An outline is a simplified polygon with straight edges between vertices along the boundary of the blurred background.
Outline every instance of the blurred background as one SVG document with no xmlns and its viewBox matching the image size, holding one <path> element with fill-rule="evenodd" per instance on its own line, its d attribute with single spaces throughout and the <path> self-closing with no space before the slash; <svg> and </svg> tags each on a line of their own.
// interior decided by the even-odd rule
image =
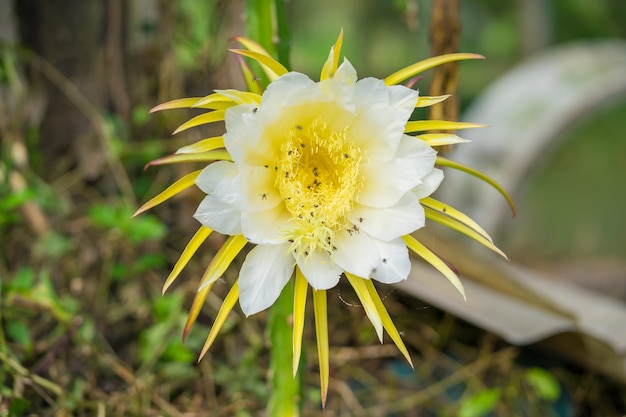
<svg viewBox="0 0 626 417">
<path fill-rule="evenodd" d="M 481 306 L 443 298 L 419 288 L 378 288 L 413 357 L 415 372 L 403 362 L 394 345 L 380 344 L 349 286 L 329 291 L 331 362 L 330 391 L 325 416 L 618 416 L 626 413 L 626 228 L 624 182 L 626 171 L 626 3 L 622 0 L 347 0 L 287 1 L 292 33 L 292 68 L 316 77 L 341 28 L 344 32 L 344 52 L 362 76 L 382 77 L 433 54 L 433 40 L 458 36 L 458 51 L 484 54 L 488 60 L 461 63 L 456 91 L 459 119 L 490 124 L 490 128 L 462 135 L 474 142 L 446 152 L 449 157 L 479 169 L 499 180 L 516 200 L 518 215 L 514 220 L 498 193 L 476 180 L 450 175 L 439 197 L 480 220 L 512 261 L 505 267 L 468 241 L 427 226 L 423 240 L 435 249 L 454 248 L 450 259 L 475 290 Z M 202 195 L 194 189 L 138 218 L 130 218 L 139 205 L 194 168 L 185 165 L 144 169 L 145 164 L 207 134 L 206 130 L 172 137 L 170 133 L 192 113 L 184 110 L 148 115 L 150 107 L 173 98 L 207 95 L 216 88 L 245 88 L 234 58 L 226 52 L 234 36 L 245 34 L 244 1 L 0 0 L 0 416 L 261 416 L 268 397 L 265 312 L 246 320 L 236 308 L 209 354 L 197 365 L 197 356 L 237 267 L 232 268 L 213 292 L 184 345 L 180 337 L 198 278 L 223 240 L 213 235 L 165 296 L 160 286 L 197 226 L 191 216 Z M 307 326 L 304 415 L 321 414 L 313 329 Z M 434 11 L 451 6 L 456 28 L 435 24 Z M 562 321 L 534 333 L 524 328 L 542 324 L 545 311 Z M 416 84 L 422 93 L 429 94 L 432 73 Z M 506 308 L 515 304 L 521 312 L 507 322 Z M 505 310 L 479 313 L 492 300 Z M 503 318 L 496 325 L 487 316 Z"/>
</svg>

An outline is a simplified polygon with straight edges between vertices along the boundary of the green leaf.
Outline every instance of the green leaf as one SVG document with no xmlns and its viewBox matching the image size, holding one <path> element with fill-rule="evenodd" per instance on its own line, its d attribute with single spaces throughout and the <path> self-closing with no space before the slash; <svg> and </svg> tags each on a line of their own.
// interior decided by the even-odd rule
<svg viewBox="0 0 626 417">
<path fill-rule="evenodd" d="M 561 389 L 559 382 L 550 372 L 542 368 L 535 367 L 527 370 L 525 377 L 526 381 L 530 384 L 537 393 L 540 398 L 552 402 L 556 401 L 560 397 Z"/>
<path fill-rule="evenodd" d="M 145 125 L 149 121 L 150 117 L 149 118 L 150 112 L 149 114 L 150 109 L 144 105 L 137 105 L 132 110 L 131 119 L 134 126 L 140 127 Z"/>
<path fill-rule="evenodd" d="M 159 239 L 166 235 L 167 230 L 164 225 L 154 216 L 148 215 L 144 215 L 138 218 L 132 218 L 133 210 L 128 206 L 123 205 L 119 206 L 95 205 L 89 209 L 89 217 L 95 225 L 106 229 L 117 230 L 125 237 L 129 239 L 134 243 L 139 243 L 151 239 Z"/>
<path fill-rule="evenodd" d="M 53 231 L 45 236 L 36 243 L 36 250 L 47 258 L 58 259 L 67 253 L 71 249 L 72 245 L 71 239 L 69 237 Z"/>
<path fill-rule="evenodd" d="M 175 315 L 182 313 L 182 302 L 183 300 L 182 293 L 173 293 L 171 294 L 162 296 L 155 299 L 152 305 L 152 312 L 154 316 L 156 321 L 163 322 Z"/>
<path fill-rule="evenodd" d="M 26 414 L 30 407 L 30 401 L 24 398 L 18 397 L 13 397 L 10 401 L 8 408 L 8 417 L 15 417 L 22 416 Z"/>
<path fill-rule="evenodd" d="M 29 290 L 33 287 L 33 283 L 35 278 L 35 272 L 33 268 L 27 267 L 23 267 L 17 272 L 10 284 L 10 288 L 17 292 Z"/>
<path fill-rule="evenodd" d="M 182 341 L 178 338 L 171 338 L 169 342 L 162 355 L 162 360 L 170 362 L 177 362 L 190 364 L 196 362 L 196 354 L 192 352 L 190 348 L 184 345 Z"/>
<path fill-rule="evenodd" d="M 151 253 L 149 254 L 144 254 L 135 262 L 134 267 L 135 272 L 140 273 L 148 270 L 157 269 L 164 267 L 167 263 L 167 258 L 165 255 L 158 253 Z"/>
<path fill-rule="evenodd" d="M 111 276 L 114 281 L 119 281 L 131 275 L 131 270 L 127 265 L 118 263 L 114 263 L 116 264 L 113 264 L 110 272 Z"/>
<path fill-rule="evenodd" d="M 492 412 L 495 408 L 501 396 L 501 391 L 498 389 L 488 389 L 481 391 L 475 395 L 467 398 L 462 402 L 459 413 L 459 417 L 479 417 L 484 416 Z"/>
<path fill-rule="evenodd" d="M 154 363 L 162 354 L 171 335 L 172 325 L 168 322 L 160 322 L 142 331 L 140 339 L 138 355 L 139 359 L 142 364 L 149 363 Z"/>
<path fill-rule="evenodd" d="M 33 343 L 28 327 L 23 323 L 19 321 L 11 321 L 7 323 L 6 329 L 8 337 L 19 344 L 24 347 L 25 350 L 29 351 L 32 349 Z"/>
<path fill-rule="evenodd" d="M 89 212 L 89 217 L 94 224 L 101 227 L 106 228 L 113 228 L 117 226 L 117 220 L 116 209 L 113 207 L 105 205 L 95 205 L 90 207 Z"/>
<path fill-rule="evenodd" d="M 139 219 L 134 219 L 129 223 L 128 237 L 135 243 L 139 243 L 146 240 L 155 239 L 159 239 L 165 236 L 167 232 L 166 228 L 155 216 L 143 216 Z M 130 216 L 126 219 L 130 219 Z"/>
<path fill-rule="evenodd" d="M 11 210 L 17 208 L 28 201 L 29 201 L 36 197 L 36 191 L 31 188 L 27 188 L 17 192 L 11 192 L 4 196 L 0 201 L 0 208 L 2 212 Z"/>
</svg>

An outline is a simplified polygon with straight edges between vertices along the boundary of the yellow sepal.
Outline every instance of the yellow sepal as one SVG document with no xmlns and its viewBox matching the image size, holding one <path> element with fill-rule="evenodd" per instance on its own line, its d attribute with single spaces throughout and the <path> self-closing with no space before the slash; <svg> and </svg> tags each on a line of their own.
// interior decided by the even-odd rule
<svg viewBox="0 0 626 417">
<path fill-rule="evenodd" d="M 450 217 L 466 225 L 480 234 L 491 243 L 493 243 L 492 239 L 486 231 L 477 223 L 467 215 L 451 206 L 431 197 L 427 197 L 420 200 L 420 203 L 424 206 Z"/>
<path fill-rule="evenodd" d="M 381 318 L 383 326 L 402 354 L 411 366 L 413 369 L 413 364 L 408 351 L 387 310 L 381 300 L 372 280 L 364 280 L 365 286 Z"/>
<path fill-rule="evenodd" d="M 246 85 L 251 93 L 262 94 L 263 92 L 263 87 L 262 87 L 258 77 L 255 75 L 250 66 L 241 56 L 237 56 L 236 58 L 240 66 Z"/>
<path fill-rule="evenodd" d="M 448 54 L 434 57 L 415 63 L 396 72 L 385 78 L 384 81 L 387 85 L 395 85 L 424 71 L 448 62 L 472 59 L 486 59 L 482 55 L 467 53 L 455 53 L 453 54 Z"/>
<path fill-rule="evenodd" d="M 253 92 L 245 91 L 241 91 L 233 89 L 227 89 L 225 90 L 216 90 L 217 93 L 227 98 L 233 100 L 237 104 L 260 104 L 262 95 Z"/>
<path fill-rule="evenodd" d="M 343 34 L 343 29 L 341 29 L 340 33 L 337 40 L 335 44 L 331 49 L 328 59 L 324 63 L 320 76 L 320 80 L 324 80 L 333 77 L 338 67 L 339 63 L 340 54 L 342 46 Z"/>
<path fill-rule="evenodd" d="M 444 101 L 448 98 L 452 96 L 450 95 L 443 95 L 441 96 L 420 96 L 415 106 L 417 108 L 432 106 L 432 105 L 437 104 Z"/>
<path fill-rule="evenodd" d="M 364 283 L 365 279 L 351 274 L 346 271 L 345 274 L 348 280 L 355 291 L 370 321 L 374 327 L 381 343 L 383 342 L 383 327 L 382 320 L 371 296 Z"/>
<path fill-rule="evenodd" d="M 326 290 L 313 290 L 314 311 L 316 332 L 318 356 L 320 372 L 320 384 L 322 407 L 325 407 L 329 382 L 329 352 L 328 329 Z"/>
<path fill-rule="evenodd" d="M 174 154 L 188 154 L 201 153 L 210 151 L 224 147 L 224 141 L 223 136 L 213 137 L 204 139 L 189 145 L 179 148 Z"/>
<path fill-rule="evenodd" d="M 281 76 L 289 72 L 281 63 L 280 63 L 270 56 L 259 52 L 248 50 L 234 49 L 230 49 L 231 52 L 244 56 L 251 58 L 258 62 L 261 66 L 271 82 L 274 81 Z"/>
<path fill-rule="evenodd" d="M 230 236 L 215 255 L 204 274 L 199 285 L 198 291 L 200 291 L 206 286 L 213 283 L 225 272 L 239 252 L 241 251 L 247 242 L 246 238 L 242 234 Z"/>
<path fill-rule="evenodd" d="M 193 185 L 201 170 L 198 170 L 184 176 L 175 182 L 163 191 L 142 205 L 133 215 L 134 217 L 160 204 Z"/>
<path fill-rule="evenodd" d="M 152 108 L 149 112 L 152 113 L 159 111 L 171 109 L 184 108 L 190 108 L 194 106 L 199 100 L 202 100 L 202 97 L 193 97 L 191 98 L 187 98 L 175 99 L 158 105 Z"/>
<path fill-rule="evenodd" d="M 211 289 L 213 284 L 207 286 L 196 294 L 192 303 L 183 331 L 182 339 L 185 340 L 192 326 L 195 322 Z"/>
<path fill-rule="evenodd" d="M 450 145 L 470 142 L 469 140 L 465 139 L 453 134 L 445 133 L 432 133 L 430 134 L 426 134 L 416 135 L 415 137 L 423 141 L 427 144 L 432 147 Z"/>
<path fill-rule="evenodd" d="M 411 235 L 406 235 L 402 237 L 408 248 L 412 250 L 412 251 L 434 267 L 446 277 L 451 283 L 461 294 L 466 301 L 465 291 L 462 284 L 455 272 L 442 260 Z"/>
<path fill-rule="evenodd" d="M 213 230 L 205 226 L 201 226 L 187 244 L 166 280 L 162 289 L 162 293 L 165 293 L 181 272 L 195 253 L 202 243 L 206 240 Z"/>
<path fill-rule="evenodd" d="M 199 358 L 200 361 L 211 346 L 225 322 L 229 314 L 239 297 L 238 281 L 236 281 L 222 303 L 209 334 L 201 351 Z"/>
<path fill-rule="evenodd" d="M 516 213 L 515 205 L 511 197 L 503 187 L 493 179 L 477 170 L 457 162 L 438 156 L 436 159 L 436 165 L 447 167 L 459 170 L 475 177 L 487 183 L 497 190 L 505 199 L 509 205 L 511 209 L 513 217 L 515 217 Z"/>
<path fill-rule="evenodd" d="M 498 248 L 487 238 L 465 224 L 453 218 L 432 209 L 424 206 L 426 218 L 439 223 L 449 228 L 464 234 L 469 237 L 505 258 L 508 259 L 504 253 Z"/>
<path fill-rule="evenodd" d="M 295 376 L 298 370 L 301 354 L 303 330 L 304 329 L 305 315 L 306 300 L 308 289 L 308 282 L 298 267 L 296 267 L 295 276 L 293 315 L 293 356 L 293 375 Z"/>
<path fill-rule="evenodd" d="M 150 162 L 143 168 L 146 169 L 152 166 L 189 162 L 207 162 L 217 160 L 221 160 L 232 161 L 232 158 L 226 150 L 212 150 L 214 151 L 186 154 L 175 154 L 160 158 Z"/>
<path fill-rule="evenodd" d="M 456 130 L 487 127 L 486 125 L 468 122 L 458 122 L 442 120 L 419 120 L 406 122 L 405 133 L 434 130 Z"/>
<path fill-rule="evenodd" d="M 176 134 L 188 129 L 201 125 L 221 121 L 223 121 L 225 116 L 225 110 L 215 110 L 196 116 L 179 126 L 172 134 Z"/>
</svg>

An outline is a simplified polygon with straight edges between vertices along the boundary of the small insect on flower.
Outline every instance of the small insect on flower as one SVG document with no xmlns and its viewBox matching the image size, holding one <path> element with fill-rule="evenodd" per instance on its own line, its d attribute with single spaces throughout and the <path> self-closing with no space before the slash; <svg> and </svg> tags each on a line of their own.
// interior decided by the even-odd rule
<svg viewBox="0 0 626 417">
<path fill-rule="evenodd" d="M 430 106 L 448 97 L 420 97 L 417 91 L 398 84 L 429 68 L 451 61 L 482 58 L 474 54 L 453 54 L 433 58 L 408 66 L 384 79 L 359 78 L 347 58 L 340 62 L 341 33 L 322 69 L 319 83 L 298 72 L 289 72 L 251 39 L 237 38 L 245 49 L 232 52 L 259 61 L 271 82 L 262 94 L 233 90 L 219 90 L 203 98 L 178 99 L 157 106 L 152 111 L 188 107 L 210 110 L 181 125 L 175 133 L 203 124 L 224 120 L 226 133 L 180 148 L 176 154 L 153 161 L 150 165 L 184 162 L 206 162 L 208 166 L 185 176 L 141 207 L 137 214 L 160 203 L 195 183 L 206 195 L 193 216 L 202 225 L 183 252 L 164 285 L 166 291 L 202 243 L 214 231 L 231 236 L 210 262 L 200 282 L 184 332 L 186 336 L 211 288 L 246 244 L 253 245 L 217 316 L 200 356 L 206 353 L 237 300 L 247 317 L 272 306 L 288 281 L 295 279 L 294 310 L 293 371 L 298 372 L 307 288 L 312 286 L 321 374 L 322 397 L 325 402 L 328 383 L 328 351 L 326 291 L 336 285 L 343 276 L 350 282 L 381 341 L 385 329 L 410 364 L 408 352 L 371 280 L 389 284 L 407 279 L 411 267 L 409 249 L 434 266 L 463 294 L 463 288 L 455 272 L 410 234 L 423 227 L 427 218 L 462 232 L 500 254 L 487 233 L 467 216 L 430 196 L 444 179 L 443 171 L 435 166 L 448 166 L 481 176 L 474 171 L 438 156 L 432 147 L 467 142 L 453 134 L 423 133 L 432 130 L 456 130 L 483 126 L 474 123 L 428 120 L 408 121 L 416 107 Z M 255 79 L 248 78 L 251 91 L 259 89 Z"/>
</svg>

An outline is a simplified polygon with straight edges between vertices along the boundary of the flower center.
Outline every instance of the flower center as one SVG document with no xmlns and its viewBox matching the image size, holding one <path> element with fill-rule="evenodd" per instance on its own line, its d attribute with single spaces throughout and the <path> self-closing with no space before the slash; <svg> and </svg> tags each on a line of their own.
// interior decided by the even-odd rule
<svg viewBox="0 0 626 417">
<path fill-rule="evenodd" d="M 275 183 L 288 211 L 293 215 L 293 220 L 285 232 L 292 243 L 292 249 L 300 256 L 307 256 L 315 250 L 321 248 L 331 254 L 333 249 L 334 232 L 347 226 L 346 215 L 352 207 L 354 198 L 362 185 L 362 177 L 359 173 L 359 168 L 362 158 L 361 150 L 346 138 L 346 131 L 337 132 L 328 128 L 324 122 L 318 119 L 307 126 L 296 125 L 289 132 L 276 162 L 277 172 Z"/>
</svg>

